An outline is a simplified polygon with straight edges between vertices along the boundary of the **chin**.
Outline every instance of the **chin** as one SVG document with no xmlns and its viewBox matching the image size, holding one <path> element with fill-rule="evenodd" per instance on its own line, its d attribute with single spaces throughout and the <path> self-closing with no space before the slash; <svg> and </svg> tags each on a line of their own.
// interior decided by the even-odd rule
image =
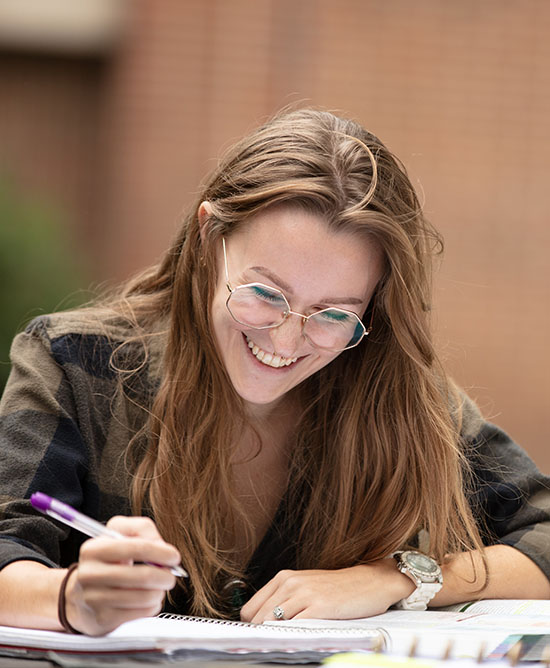
<svg viewBox="0 0 550 668">
<path fill-rule="evenodd" d="M 282 399 L 288 392 L 280 393 L 268 393 L 264 394 L 247 388 L 240 388 L 234 386 L 237 393 L 245 403 L 258 406 L 268 406 Z"/>
</svg>

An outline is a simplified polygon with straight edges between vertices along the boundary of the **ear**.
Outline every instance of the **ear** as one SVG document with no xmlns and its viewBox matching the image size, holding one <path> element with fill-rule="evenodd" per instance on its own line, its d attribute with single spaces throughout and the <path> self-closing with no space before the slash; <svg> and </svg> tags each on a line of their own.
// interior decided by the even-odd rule
<svg viewBox="0 0 550 668">
<path fill-rule="evenodd" d="M 198 209 L 198 219 L 200 231 L 201 240 L 204 241 L 207 229 L 207 224 L 211 217 L 213 212 L 211 204 L 207 201 L 203 201 L 200 205 Z"/>
</svg>

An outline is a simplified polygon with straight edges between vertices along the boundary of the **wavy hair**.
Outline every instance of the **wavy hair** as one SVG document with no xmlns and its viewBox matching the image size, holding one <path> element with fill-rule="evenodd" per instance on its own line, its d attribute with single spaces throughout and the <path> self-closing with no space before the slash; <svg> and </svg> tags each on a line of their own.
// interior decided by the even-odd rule
<svg viewBox="0 0 550 668">
<path fill-rule="evenodd" d="M 169 322 L 160 387 L 149 409 L 146 448 L 131 442 L 128 452 L 134 464 L 130 495 L 135 513 L 149 508 L 164 538 L 178 547 L 192 583 L 190 594 L 193 614 L 225 615 L 220 587 L 243 571 L 226 542 L 228 522 L 252 530 L 231 479 L 231 444 L 246 421 L 242 402 L 229 381 L 211 332 L 210 309 L 217 280 L 217 250 L 222 235 L 228 238 L 255 215 L 277 205 L 298 206 L 323 218 L 331 229 L 349 232 L 374 240 L 384 255 L 384 271 L 371 304 L 373 331 L 366 342 L 342 354 L 295 389 L 303 412 L 294 431 L 287 498 L 293 517 L 300 517 L 297 567 L 334 569 L 381 559 L 411 541 L 421 530 L 429 539 L 428 551 L 441 562 L 448 553 L 481 547 L 480 537 L 467 500 L 468 471 L 460 444 L 461 417 L 460 402 L 436 358 L 429 323 L 432 259 L 442 248 L 442 240 L 424 214 L 404 168 L 379 139 L 358 124 L 323 111 L 304 109 L 280 114 L 230 149 L 203 185 L 176 238 L 160 263 L 129 283 L 113 307 L 133 316 L 139 331 L 147 333 L 158 320 Z M 211 203 L 213 213 L 201 240 L 197 210 L 204 199 Z"/>
</svg>

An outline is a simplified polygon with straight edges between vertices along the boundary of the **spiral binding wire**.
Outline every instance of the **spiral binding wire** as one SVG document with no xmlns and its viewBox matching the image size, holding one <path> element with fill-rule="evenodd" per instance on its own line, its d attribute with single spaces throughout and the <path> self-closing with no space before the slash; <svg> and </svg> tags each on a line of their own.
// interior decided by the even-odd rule
<svg viewBox="0 0 550 668">
<path fill-rule="evenodd" d="M 321 636 L 334 631 L 341 637 L 354 637 L 360 635 L 367 637 L 372 637 L 373 642 L 370 651 L 377 653 L 383 653 L 388 646 L 388 640 L 386 632 L 381 628 L 372 629 L 332 627 L 311 627 L 289 626 L 284 626 L 285 633 L 308 634 Z M 164 619 L 183 619 L 216 626 L 223 626 L 247 628 L 253 628 L 259 625 L 247 622 L 210 618 L 195 617 L 169 613 L 162 613 L 157 616 Z M 524 644 L 520 639 L 507 652 L 505 657 L 511 667 L 516 667 L 523 657 L 527 650 Z M 550 668 L 550 642 L 543 647 L 540 661 L 529 661 L 530 666 L 538 664 Z M 407 654 L 408 658 L 418 658 L 417 653 L 420 641 L 420 636 L 414 636 Z M 441 660 L 446 661 L 453 660 L 454 640 L 450 639 L 444 649 Z M 481 642 L 475 659 L 477 663 L 484 663 L 487 647 L 485 642 Z M 281 627 L 277 625 L 262 625 L 262 633 L 279 633 Z"/>
<path fill-rule="evenodd" d="M 382 629 L 365 629 L 357 627 L 350 628 L 340 627 L 311 627 L 289 626 L 284 625 L 284 629 L 285 633 L 290 633 L 316 635 L 322 636 L 328 633 L 336 633 L 340 637 L 350 637 L 363 636 L 366 638 L 371 637 L 375 643 L 381 641 L 384 645 L 384 633 Z M 224 626 L 244 628 L 257 628 L 258 624 L 246 622 L 213 618 L 208 618 L 189 616 L 170 613 L 162 613 L 157 616 L 163 619 L 179 619 L 213 625 L 214 626 Z M 280 633 L 281 625 L 270 625 L 261 625 L 262 634 L 266 632 L 275 634 Z"/>
</svg>

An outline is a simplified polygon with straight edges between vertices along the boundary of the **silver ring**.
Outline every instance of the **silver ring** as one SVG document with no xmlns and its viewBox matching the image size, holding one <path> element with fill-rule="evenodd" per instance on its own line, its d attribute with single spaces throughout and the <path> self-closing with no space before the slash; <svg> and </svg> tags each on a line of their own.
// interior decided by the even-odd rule
<svg viewBox="0 0 550 668">
<path fill-rule="evenodd" d="M 273 610 L 273 614 L 276 620 L 282 620 L 285 618 L 285 614 L 284 610 L 280 606 L 276 606 Z"/>
</svg>

